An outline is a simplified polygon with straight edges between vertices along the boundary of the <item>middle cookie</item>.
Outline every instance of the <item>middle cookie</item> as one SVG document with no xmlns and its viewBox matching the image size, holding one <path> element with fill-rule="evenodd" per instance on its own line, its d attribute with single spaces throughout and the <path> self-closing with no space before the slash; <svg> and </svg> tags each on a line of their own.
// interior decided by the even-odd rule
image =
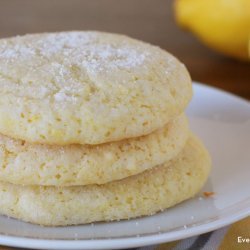
<svg viewBox="0 0 250 250">
<path fill-rule="evenodd" d="M 21 185 L 41 185 L 64 186 L 98 184 L 102 184 L 137 174 L 174 158 L 181 150 L 184 146 L 189 134 L 188 122 L 186 116 L 183 114 L 170 122 L 163 128 L 148 135 L 124 140 L 116 142 L 97 145 L 93 146 L 85 145 L 54 146 L 34 144 L 30 144 L 20 140 L 15 140 L 0 134 L 0 181 L 5 181 Z"/>
</svg>

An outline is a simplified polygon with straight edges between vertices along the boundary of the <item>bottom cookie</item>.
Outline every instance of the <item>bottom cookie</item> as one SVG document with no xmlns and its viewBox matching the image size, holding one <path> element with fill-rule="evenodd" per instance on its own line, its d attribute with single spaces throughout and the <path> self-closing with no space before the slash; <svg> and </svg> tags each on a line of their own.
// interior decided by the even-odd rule
<svg viewBox="0 0 250 250">
<path fill-rule="evenodd" d="M 210 157 L 203 145 L 195 136 L 191 135 L 186 145 L 181 153 L 170 163 L 161 165 L 145 172 L 119 181 L 112 182 L 102 185 L 97 185 L 66 187 L 21 186 L 0 182 L 0 213 L 12 217 L 25 221 L 47 226 L 60 226 L 81 224 L 100 221 L 106 221 L 126 219 L 153 214 L 194 196 L 201 188 L 207 179 L 210 169 Z"/>
</svg>

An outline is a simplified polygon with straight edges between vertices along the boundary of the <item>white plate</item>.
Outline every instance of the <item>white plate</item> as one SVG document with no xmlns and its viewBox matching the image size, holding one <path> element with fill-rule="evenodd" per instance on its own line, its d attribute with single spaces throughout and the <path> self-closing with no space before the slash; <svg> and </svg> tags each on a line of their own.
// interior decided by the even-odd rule
<svg viewBox="0 0 250 250">
<path fill-rule="evenodd" d="M 29 248 L 50 249 L 111 249 L 135 247 L 171 241 L 188 237 L 217 229 L 250 215 L 250 103 L 232 95 L 204 85 L 194 84 L 195 95 L 189 107 L 187 112 L 190 117 L 191 127 L 203 140 L 212 155 L 213 167 L 211 175 L 206 185 L 198 196 L 156 215 L 132 220 L 108 223 L 100 223 L 81 226 L 54 228 L 41 227 L 0 216 L 0 244 Z M 203 198 L 202 191 L 212 191 L 216 193 L 213 198 Z"/>
</svg>

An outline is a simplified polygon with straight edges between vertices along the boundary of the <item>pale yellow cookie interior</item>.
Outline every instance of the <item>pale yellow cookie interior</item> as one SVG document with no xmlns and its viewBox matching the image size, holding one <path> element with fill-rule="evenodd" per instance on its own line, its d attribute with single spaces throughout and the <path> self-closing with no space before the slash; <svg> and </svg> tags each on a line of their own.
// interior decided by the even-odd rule
<svg viewBox="0 0 250 250">
<path fill-rule="evenodd" d="M 76 224 L 81 224 L 99 221 L 106 221 L 132 218 L 145 215 L 149 215 L 174 205 L 194 196 L 201 188 L 204 184 L 208 176 L 210 169 L 210 158 L 206 150 L 199 140 L 192 135 L 183 150 L 171 163 L 165 164 L 144 172 L 144 173 L 121 180 L 102 185 L 95 185 L 72 187 L 50 187 L 28 186 L 21 186 L 0 182 L 0 213 L 9 216 L 30 222 L 48 226 L 62 226 Z"/>
<path fill-rule="evenodd" d="M 115 180 L 121 179 L 141 172 L 174 158 L 181 150 L 185 144 L 189 134 L 187 119 L 184 114 L 179 117 L 171 121 L 164 127 L 148 135 L 116 142 L 92 146 L 83 145 L 54 146 L 31 144 L 20 140 L 16 140 L 0 135 L 0 180 L 15 184 L 26 185 L 48 185 L 65 186 L 76 185 L 101 184 Z"/>
<path fill-rule="evenodd" d="M 97 144 L 145 135 L 162 127 L 174 117 L 182 113 L 192 96 L 192 89 L 190 77 L 185 67 L 173 56 L 160 48 L 125 36 L 100 32 L 60 32 L 20 36 L 0 40 L 0 133 L 10 137 L 24 140 L 30 142 L 63 145 L 76 143 L 83 144 Z"/>
</svg>

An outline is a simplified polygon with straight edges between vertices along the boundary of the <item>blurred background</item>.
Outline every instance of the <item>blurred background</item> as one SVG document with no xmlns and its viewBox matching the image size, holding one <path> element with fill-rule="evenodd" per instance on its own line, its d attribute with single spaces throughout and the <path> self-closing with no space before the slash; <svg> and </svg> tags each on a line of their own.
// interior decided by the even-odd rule
<svg viewBox="0 0 250 250">
<path fill-rule="evenodd" d="M 27 0 L 0 0 L 0 38 L 31 33 L 54 31 L 73 30 L 98 30 L 125 34 L 159 46 L 175 55 L 186 65 L 191 74 L 193 80 L 198 81 L 221 88 L 246 98 L 250 100 L 250 64 L 249 62 L 225 56 L 210 49 L 206 46 L 192 33 L 182 29 L 177 23 L 175 19 L 175 15 L 179 14 L 184 7 L 180 6 L 175 11 L 173 6 L 176 2 L 172 0 L 45 0 L 41 1 Z M 201 19 L 210 9 L 203 5 L 203 14 L 196 20 L 195 14 L 187 19 L 193 20 L 193 24 L 203 24 Z M 205 32 L 210 36 L 214 33 L 210 30 Z M 191 0 L 188 8 L 196 2 Z M 239 2 L 248 0 L 234 0 Z M 212 8 L 216 11 L 216 5 Z M 246 5 L 242 10 L 246 11 Z M 246 23 L 250 19 L 244 19 Z M 213 24 L 215 28 L 218 25 Z M 212 1 L 206 0 L 207 3 Z"/>
</svg>

